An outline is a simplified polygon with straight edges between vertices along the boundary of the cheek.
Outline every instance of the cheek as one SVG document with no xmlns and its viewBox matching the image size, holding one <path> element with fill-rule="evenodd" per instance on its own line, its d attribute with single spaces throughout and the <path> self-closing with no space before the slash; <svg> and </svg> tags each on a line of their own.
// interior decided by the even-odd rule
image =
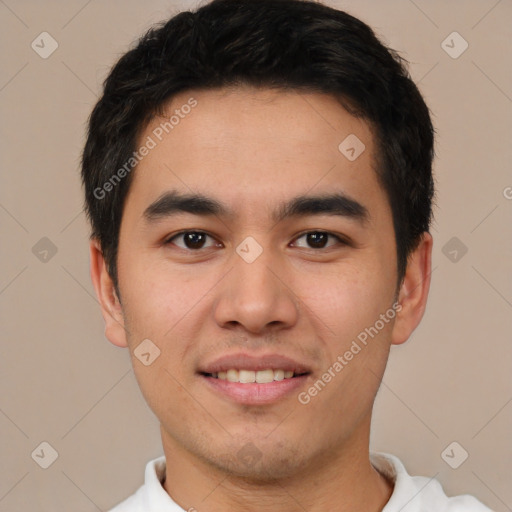
<svg viewBox="0 0 512 512">
<path fill-rule="evenodd" d="M 173 417 L 179 424 L 183 404 L 193 407 L 190 397 L 180 383 L 184 382 L 183 373 L 183 361 L 187 350 L 197 337 L 186 318 L 193 317 L 197 304 L 206 291 L 201 281 L 165 271 L 159 264 L 146 261 L 125 262 L 119 273 L 125 318 L 134 373 L 143 394 L 148 404 L 158 417 L 164 417 L 168 411 L 173 411 Z M 151 363 L 147 365 L 138 356 L 142 351 L 137 347 L 147 338 L 158 348 L 149 347 Z M 199 325 L 194 321 L 193 326 Z"/>
<path fill-rule="evenodd" d="M 131 325 L 132 334 L 136 333 L 145 337 L 164 340 L 171 337 L 189 311 L 192 313 L 194 307 L 201 299 L 207 289 L 207 285 L 204 281 L 183 273 L 170 272 L 169 268 L 162 268 L 162 264 L 145 261 L 128 263 L 119 273 L 120 283 L 122 283 L 122 294 L 128 321 Z"/>
<path fill-rule="evenodd" d="M 302 299 L 308 310 L 314 312 L 313 318 L 317 318 L 321 320 L 318 327 L 338 348 L 352 341 L 365 328 L 375 323 L 381 313 L 385 312 L 390 306 L 391 293 L 388 281 L 381 278 L 383 274 L 375 271 L 375 266 L 365 267 L 347 264 L 339 267 L 337 271 L 321 276 L 317 275 L 313 278 L 305 276 L 299 279 L 303 288 L 300 293 Z"/>
<path fill-rule="evenodd" d="M 379 386 L 379 376 L 383 374 L 388 355 L 390 333 L 395 311 L 389 312 L 392 305 L 392 289 L 384 274 L 374 273 L 375 266 L 371 266 L 368 270 L 360 267 L 344 271 L 317 281 L 313 292 L 307 296 L 306 307 L 314 313 L 308 316 L 316 323 L 317 341 L 324 344 L 324 356 L 322 372 L 309 385 L 301 399 L 309 401 L 306 407 L 311 407 L 310 416 L 315 418 L 318 423 L 335 425 L 346 424 L 348 428 L 365 415 L 370 409 Z M 337 435 L 341 436 L 346 435 L 346 430 L 340 429 Z M 389 313 L 385 321 L 380 320 L 382 314 Z"/>
</svg>

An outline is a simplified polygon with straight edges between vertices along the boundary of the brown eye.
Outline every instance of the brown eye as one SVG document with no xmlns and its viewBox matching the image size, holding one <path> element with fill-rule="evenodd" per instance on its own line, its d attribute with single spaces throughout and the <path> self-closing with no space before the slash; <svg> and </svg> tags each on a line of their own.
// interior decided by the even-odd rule
<svg viewBox="0 0 512 512">
<path fill-rule="evenodd" d="M 305 248 L 319 249 L 323 249 L 327 247 L 332 247 L 326 245 L 330 237 L 335 239 L 339 243 L 344 243 L 344 241 L 339 237 L 331 233 L 320 231 L 313 231 L 303 234 L 296 239 L 298 240 L 305 237 L 307 244 L 310 246 Z"/>
<path fill-rule="evenodd" d="M 199 231 L 185 231 L 175 235 L 171 238 L 166 241 L 166 245 L 172 243 L 183 249 L 194 250 L 199 250 L 205 248 L 204 245 L 207 238 L 213 238 L 206 233 Z M 182 240 L 182 245 L 175 242 L 175 240 Z"/>
</svg>

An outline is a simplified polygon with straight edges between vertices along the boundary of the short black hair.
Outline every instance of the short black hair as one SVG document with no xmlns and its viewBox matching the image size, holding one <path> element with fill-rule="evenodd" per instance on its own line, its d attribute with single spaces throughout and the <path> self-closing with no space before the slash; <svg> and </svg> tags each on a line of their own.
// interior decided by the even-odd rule
<svg viewBox="0 0 512 512">
<path fill-rule="evenodd" d="M 120 227 L 124 204 L 136 164 L 133 156 L 140 135 L 154 115 L 161 115 L 165 106 L 174 95 L 187 90 L 215 89 L 228 86 L 250 85 L 255 87 L 331 94 L 351 114 L 366 121 L 375 137 L 378 178 L 388 197 L 392 212 L 397 251 L 397 269 L 399 284 L 403 278 L 409 255 L 417 246 L 423 232 L 429 231 L 434 191 L 432 164 L 434 156 L 434 132 L 428 108 L 407 70 L 407 61 L 380 41 L 369 26 L 347 13 L 314 1 L 304 0 L 214 0 L 193 11 L 180 12 L 167 21 L 154 26 L 114 65 L 104 84 L 103 93 L 90 115 L 87 138 L 82 157 L 81 175 L 85 190 L 85 210 L 92 227 L 91 237 L 99 241 L 110 276 L 119 295 L 116 263 Z"/>
</svg>

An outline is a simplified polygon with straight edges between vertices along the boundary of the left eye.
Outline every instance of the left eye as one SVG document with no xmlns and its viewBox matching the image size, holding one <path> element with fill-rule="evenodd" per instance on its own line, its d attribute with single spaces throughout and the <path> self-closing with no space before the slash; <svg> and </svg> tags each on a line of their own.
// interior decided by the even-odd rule
<svg viewBox="0 0 512 512">
<path fill-rule="evenodd" d="M 310 231 L 312 232 L 305 233 L 298 237 L 297 240 L 306 237 L 307 243 L 311 244 L 313 249 L 321 249 L 326 248 L 326 244 L 329 237 L 333 238 L 339 243 L 343 243 L 343 240 L 339 237 L 331 233 L 320 231 Z"/>
<path fill-rule="evenodd" d="M 205 241 L 208 237 L 214 240 L 211 236 L 204 232 L 198 231 L 185 231 L 175 235 L 166 241 L 166 244 L 173 243 L 179 247 L 186 250 L 198 250 L 210 247 L 215 246 L 215 243 L 209 246 L 204 246 Z M 323 249 L 330 246 L 326 245 L 329 238 L 333 238 L 338 243 L 344 243 L 344 241 L 339 237 L 331 233 L 322 231 L 311 231 L 298 236 L 296 241 L 306 237 L 306 241 L 312 249 Z M 182 245 L 173 242 L 178 239 L 184 240 Z"/>
</svg>

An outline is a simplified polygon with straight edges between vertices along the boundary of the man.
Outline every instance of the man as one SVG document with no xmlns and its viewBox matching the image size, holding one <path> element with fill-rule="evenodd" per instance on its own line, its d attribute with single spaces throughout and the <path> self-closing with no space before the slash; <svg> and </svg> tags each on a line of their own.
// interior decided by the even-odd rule
<svg viewBox="0 0 512 512">
<path fill-rule="evenodd" d="M 389 454 L 368 453 L 372 409 L 392 344 L 405 343 L 422 318 L 430 284 L 432 240 L 429 230 L 433 192 L 432 166 L 434 133 L 428 109 L 397 54 L 381 45 L 369 27 L 351 16 L 318 3 L 298 0 L 215 0 L 194 12 L 183 12 L 148 33 L 112 68 L 102 95 L 91 116 L 82 169 L 87 211 L 91 224 L 91 275 L 105 318 L 107 338 L 117 346 L 129 348 L 136 377 L 147 402 L 160 421 L 164 456 L 147 463 L 145 485 L 113 510 L 117 512 L 228 511 L 482 511 L 490 510 L 469 495 L 448 498 L 437 481 L 408 475 L 400 460 Z"/>
</svg>

